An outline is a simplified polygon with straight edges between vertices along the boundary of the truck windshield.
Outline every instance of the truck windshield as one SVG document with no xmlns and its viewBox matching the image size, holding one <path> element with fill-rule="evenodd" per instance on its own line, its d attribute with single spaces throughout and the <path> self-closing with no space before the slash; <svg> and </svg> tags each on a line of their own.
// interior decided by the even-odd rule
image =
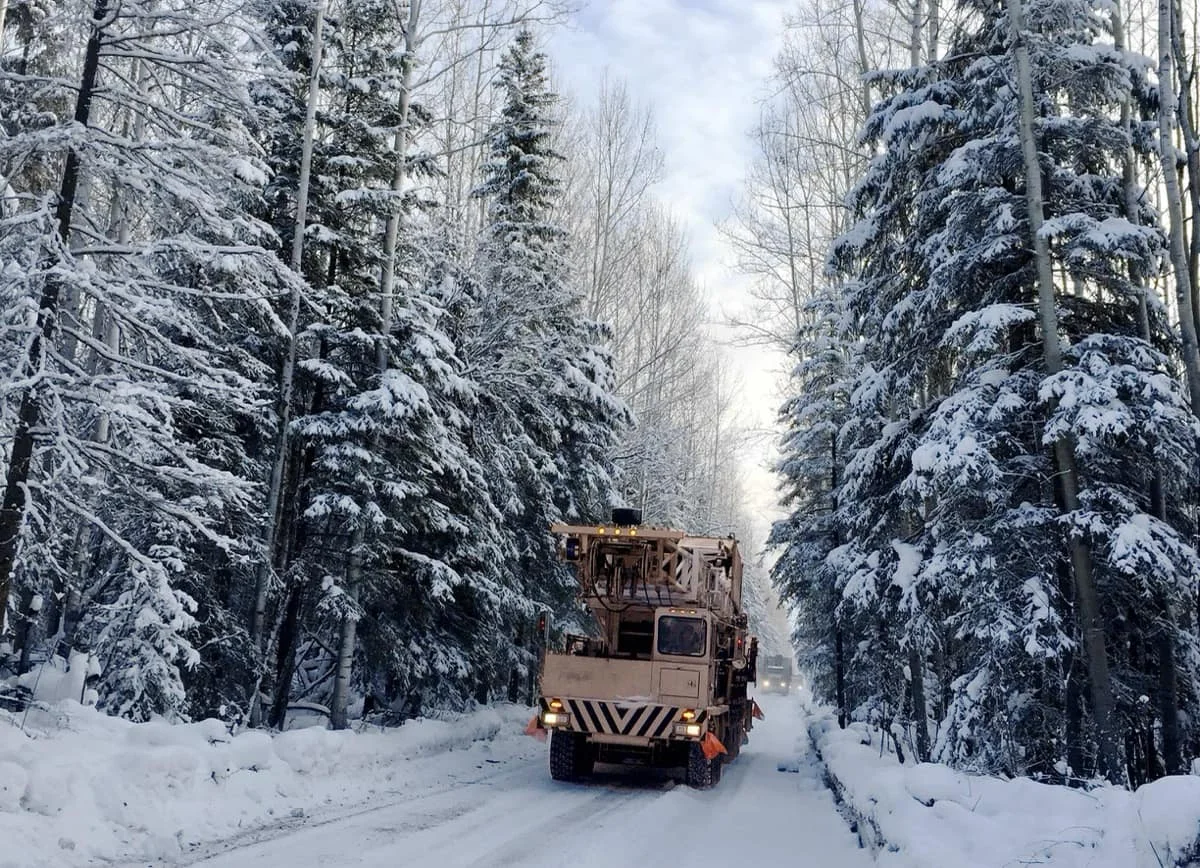
<svg viewBox="0 0 1200 868">
<path fill-rule="evenodd" d="M 701 619 L 671 616 L 663 616 L 658 623 L 658 631 L 657 650 L 659 654 L 681 656 L 703 656 L 706 648 L 707 632 L 706 622 Z"/>
</svg>

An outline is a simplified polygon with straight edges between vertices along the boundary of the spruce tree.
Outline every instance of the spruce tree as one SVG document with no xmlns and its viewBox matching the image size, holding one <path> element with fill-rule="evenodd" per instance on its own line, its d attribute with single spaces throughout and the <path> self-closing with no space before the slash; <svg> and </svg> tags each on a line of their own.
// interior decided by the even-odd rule
<svg viewBox="0 0 1200 868">
<path fill-rule="evenodd" d="M 475 195 L 485 200 L 489 219 L 478 259 L 483 291 L 466 350 L 469 369 L 481 388 L 475 419 L 476 443 L 494 481 L 494 500 L 502 507 L 517 557 L 507 564 L 507 583 L 515 592 L 515 607 L 506 613 L 509 628 L 510 700 L 524 694 L 523 681 L 533 665 L 532 620 L 536 610 L 547 607 L 560 617 L 574 618 L 574 585 L 569 573 L 556 563 L 549 525 L 553 520 L 603 520 L 612 497 L 612 449 L 617 429 L 626 422 L 627 410 L 613 395 L 613 377 L 602 328 L 584 316 L 582 293 L 573 285 L 567 267 L 565 230 L 554 221 L 562 186 L 556 168 L 563 158 L 552 147 L 556 95 L 549 90 L 545 55 L 536 49 L 532 32 L 522 30 L 499 64 L 498 88 L 504 103 L 490 134 L 490 155 Z"/>
<path fill-rule="evenodd" d="M 1126 193 L 1120 167 L 1126 147 L 1147 155 L 1145 129 L 1130 139 L 1121 119 L 1122 103 L 1142 104 L 1149 91 L 1139 66 L 1106 43 L 1107 18 L 1087 3 L 1027 4 L 1022 41 L 1029 52 L 1042 217 L 1036 238 L 1029 218 L 1013 37 L 1005 8 L 969 4 L 944 60 L 875 78 L 887 96 L 873 110 L 863 137 L 875 157 L 851 198 L 857 222 L 834 246 L 834 261 L 846 284 L 845 305 L 863 353 L 843 426 L 846 461 L 834 522 L 843 542 L 814 571 L 832 570 L 838 593 L 824 604 L 859 621 L 855 658 L 870 709 L 921 726 L 915 671 L 935 676 L 948 704 L 932 711 L 942 722 L 934 756 L 960 765 L 1022 774 L 1062 768 L 1120 778 L 1109 734 L 1080 702 L 1082 688 L 1112 693 L 1114 727 L 1131 733 L 1140 714 L 1136 699 L 1167 647 L 1187 641 L 1169 614 L 1171 601 L 1193 601 L 1196 560 L 1183 514 L 1159 505 L 1185 501 L 1195 456 L 1195 425 L 1172 369 L 1175 340 L 1162 308 L 1139 313 L 1165 243 L 1154 214 Z M 1099 604 L 1100 623 L 1083 624 L 1077 602 L 1080 547 L 1090 553 Z M 1050 258 L 1056 334 L 1038 328 L 1038 244 Z M 1083 681 L 1083 649 L 1091 655 L 1099 639 L 1112 661 L 1112 685 Z M 776 535 L 791 546 L 824 529 L 800 511 Z M 1078 470 L 1077 503 L 1063 489 L 1058 443 L 1071 443 Z M 1178 703 L 1194 704 L 1196 672 L 1184 670 Z M 1047 340 L 1063 347 L 1061 369 L 1048 368 L 1042 349 Z M 789 454 L 802 459 L 806 447 L 793 441 Z M 1155 604 L 1139 612 L 1131 601 L 1141 598 Z M 1131 634 L 1140 653 L 1127 655 Z"/>
</svg>

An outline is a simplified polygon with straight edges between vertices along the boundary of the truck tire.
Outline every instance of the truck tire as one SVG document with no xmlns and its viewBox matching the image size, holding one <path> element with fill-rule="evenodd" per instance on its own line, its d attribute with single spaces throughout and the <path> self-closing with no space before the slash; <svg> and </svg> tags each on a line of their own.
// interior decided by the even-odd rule
<svg viewBox="0 0 1200 868">
<path fill-rule="evenodd" d="M 723 742 L 727 749 L 728 753 L 723 756 L 724 762 L 733 762 L 740 754 L 740 750 L 742 746 L 744 735 L 740 721 L 730 725 L 728 732 L 728 739 Z"/>
<path fill-rule="evenodd" d="M 699 743 L 694 742 L 690 745 L 686 770 L 686 782 L 688 786 L 697 789 L 708 789 L 716 784 L 718 777 L 716 769 L 721 761 L 720 755 L 711 761 L 705 757 Z"/>
<path fill-rule="evenodd" d="M 550 747 L 550 771 L 552 779 L 558 781 L 576 781 L 591 774 L 594 764 L 594 756 L 585 735 L 558 730 L 551 732 Z"/>
</svg>

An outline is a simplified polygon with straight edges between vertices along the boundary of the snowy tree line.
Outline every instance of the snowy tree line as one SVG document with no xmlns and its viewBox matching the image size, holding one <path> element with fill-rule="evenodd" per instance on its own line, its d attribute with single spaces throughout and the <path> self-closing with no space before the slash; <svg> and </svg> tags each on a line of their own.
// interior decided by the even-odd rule
<svg viewBox="0 0 1200 868">
<path fill-rule="evenodd" d="M 1185 770 L 1200 757 L 1200 643 L 1197 447 L 1200 381 L 1197 357 L 1200 153 L 1195 5 L 1027 0 L 992 2 L 816 0 L 792 20 L 757 136 L 760 151 L 737 214 L 725 229 L 758 288 L 757 333 L 789 352 L 794 365 L 780 466 L 788 515 L 774 526 L 775 583 L 796 614 L 796 643 L 841 719 L 867 719 L 890 732 L 900 750 L 963 768 L 1071 780 L 1096 776 L 1133 784 Z"/>
<path fill-rule="evenodd" d="M 728 388 L 715 361 L 681 231 L 646 195 L 661 169 L 651 118 L 615 83 L 606 83 L 594 107 L 570 107 L 556 96 L 538 36 L 562 19 L 562 9 L 541 0 L 9 0 L 0 10 L 0 425 L 6 481 L 0 517 L 0 608 L 6 615 L 0 675 L 17 675 L 52 654 L 80 648 L 98 658 L 101 707 L 132 718 L 212 716 L 279 726 L 294 701 L 321 703 L 339 728 L 360 711 L 399 720 L 425 709 L 524 697 L 535 660 L 534 621 L 547 611 L 561 627 L 578 618 L 572 579 L 554 560 L 551 520 L 603 521 L 614 503 L 641 505 L 650 521 L 732 531 L 740 495 L 730 473 L 734 433 L 721 409 Z"/>
</svg>

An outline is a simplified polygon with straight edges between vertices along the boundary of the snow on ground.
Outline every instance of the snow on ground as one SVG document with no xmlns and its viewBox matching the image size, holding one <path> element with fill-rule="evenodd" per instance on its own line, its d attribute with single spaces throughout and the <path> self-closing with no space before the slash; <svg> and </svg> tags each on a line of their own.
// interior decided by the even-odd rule
<svg viewBox="0 0 1200 868">
<path fill-rule="evenodd" d="M 869 868 L 873 863 L 838 814 L 831 795 L 822 782 L 823 771 L 809 751 L 798 704 L 793 697 L 759 699 L 766 712 L 738 760 L 726 768 L 719 787 L 705 792 L 688 789 L 668 773 L 606 766 L 589 783 L 561 784 L 549 780 L 545 745 L 534 742 L 536 755 L 513 759 L 496 774 L 413 801 L 381 806 L 340 822 L 306 827 L 284 837 L 229 851 L 202 864 L 208 868 L 267 868 L 271 866 L 337 866 L 341 868 L 400 868 L 422 864 L 453 868 L 516 866 L 527 868 L 625 868 L 632 865 L 661 866 L 806 865 L 815 868 Z"/>
<path fill-rule="evenodd" d="M 704 866 L 803 864 L 825 868 L 868 868 L 873 863 L 839 815 L 809 747 L 801 710 L 794 697 L 768 697 L 750 743 L 713 791 L 692 791 L 671 772 L 604 766 L 589 784 L 564 784 L 549 780 L 546 744 L 522 735 L 528 709 L 487 710 L 455 721 L 417 721 L 393 731 L 358 734 L 309 729 L 272 736 L 254 731 L 231 738 L 220 723 L 133 725 L 69 703 L 31 714 L 23 733 L 16 718 L 0 719 L 0 868 L 105 865 L 145 868 L 184 865 L 230 868 L 337 866 L 341 868 L 401 868 L 414 865 L 621 868 L 635 864 Z"/>
<path fill-rule="evenodd" d="M 799 697 L 761 697 L 767 718 L 757 724 L 749 744 L 714 791 L 691 791 L 671 772 L 605 766 L 585 785 L 550 781 L 544 744 L 521 734 L 530 710 L 506 706 L 452 719 L 415 721 L 387 732 L 335 733 L 314 727 L 272 736 L 254 731 L 231 737 L 219 722 L 130 724 L 69 702 L 20 717 L 0 715 L 0 868 L 45 868 L 103 864 L 143 868 L 188 865 L 227 868 L 334 866 L 341 868 L 402 868 L 409 865 L 610 868 L 632 865 L 803 865 L 825 868 L 994 868 L 1034 864 L 1074 868 L 1157 868 L 1172 865 L 1200 838 L 1200 776 L 1172 777 L 1131 793 L 1108 787 L 1086 791 L 962 774 L 931 764 L 901 766 L 874 745 L 862 745 L 865 729 L 838 730 L 824 710 L 810 711 Z M 860 848 L 824 783 L 826 768 L 809 746 L 812 734 L 866 840 L 877 843 L 877 854 Z"/>
<path fill-rule="evenodd" d="M 106 716 L 71 701 L 47 709 L 34 707 L 27 716 L 0 714 L 0 868 L 44 868 L 133 859 L 132 864 L 178 864 L 213 851 L 212 842 L 233 838 L 238 842 L 278 834 L 315 822 L 326 822 L 370 805 L 420 797 L 489 777 L 496 768 L 515 761 L 533 762 L 543 746 L 520 734 L 530 710 L 505 706 L 450 720 L 416 720 L 396 729 L 358 733 L 309 728 L 271 736 L 262 732 L 245 732 L 233 738 L 218 720 L 184 725 L 161 723 L 134 724 Z"/>
<path fill-rule="evenodd" d="M 850 812 L 860 818 L 864 840 L 878 835 L 877 864 L 883 868 L 1000 868 L 1028 865 L 1046 865 L 1062 868 L 1158 868 L 1180 865 L 1200 865 L 1200 776 L 1172 776 L 1142 787 L 1135 792 L 1107 786 L 1085 791 L 1020 779 L 1010 780 L 959 773 L 936 763 L 899 765 L 892 753 L 880 754 L 879 735 L 856 723 L 843 732 L 829 713 L 813 713 L 808 729 Z"/>
</svg>

